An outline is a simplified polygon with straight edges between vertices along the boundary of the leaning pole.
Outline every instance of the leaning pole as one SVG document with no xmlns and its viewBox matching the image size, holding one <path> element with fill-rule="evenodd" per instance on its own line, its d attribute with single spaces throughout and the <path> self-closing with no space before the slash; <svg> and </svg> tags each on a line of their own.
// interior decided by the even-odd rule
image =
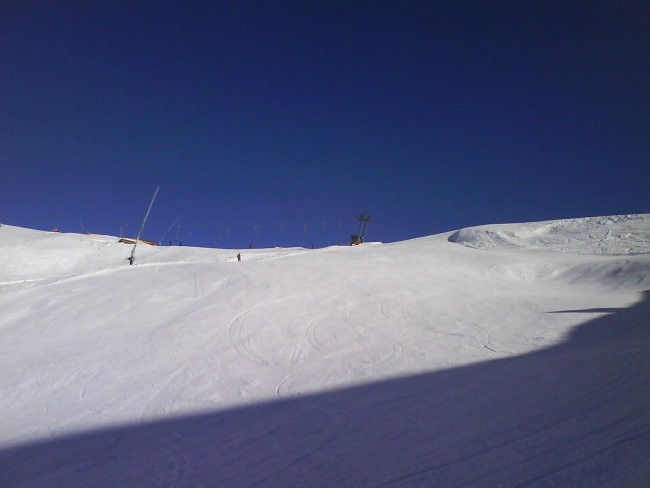
<svg viewBox="0 0 650 488">
<path fill-rule="evenodd" d="M 135 241 L 131 254 L 129 258 L 126 258 L 129 260 L 129 264 L 132 265 L 135 259 L 135 251 L 147 219 L 159 190 L 160 186 L 159 185 L 156 189 L 149 206 L 142 223 Z"/>
</svg>

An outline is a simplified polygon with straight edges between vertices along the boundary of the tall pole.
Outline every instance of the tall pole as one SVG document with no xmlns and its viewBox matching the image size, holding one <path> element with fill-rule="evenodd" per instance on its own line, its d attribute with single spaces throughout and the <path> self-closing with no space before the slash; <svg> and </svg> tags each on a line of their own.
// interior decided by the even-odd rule
<svg viewBox="0 0 650 488">
<path fill-rule="evenodd" d="M 135 251 L 142 232 L 154 202 L 159 190 L 160 186 L 159 185 L 156 189 L 149 206 L 142 223 L 135 242 L 130 256 L 128 259 L 131 266 L 135 259 Z"/>
<path fill-rule="evenodd" d="M 358 215 L 358 219 L 360 223 L 358 236 L 359 240 L 359 242 L 364 242 L 368 223 L 370 220 L 370 216 L 369 216 L 365 214 Z"/>
</svg>

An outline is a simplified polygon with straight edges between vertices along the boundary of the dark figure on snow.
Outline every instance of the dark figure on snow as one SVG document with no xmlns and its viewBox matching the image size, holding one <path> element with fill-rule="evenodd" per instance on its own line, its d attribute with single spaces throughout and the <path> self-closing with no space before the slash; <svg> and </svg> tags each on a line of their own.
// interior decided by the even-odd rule
<svg viewBox="0 0 650 488">
<path fill-rule="evenodd" d="M 241 253 L 239 253 L 238 252 L 237 257 L 238 262 L 241 262 Z"/>
</svg>

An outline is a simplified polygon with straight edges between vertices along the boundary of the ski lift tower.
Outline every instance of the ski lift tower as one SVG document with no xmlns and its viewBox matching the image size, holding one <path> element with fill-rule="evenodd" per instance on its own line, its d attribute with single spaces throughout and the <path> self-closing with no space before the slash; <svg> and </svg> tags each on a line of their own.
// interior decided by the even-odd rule
<svg viewBox="0 0 650 488">
<path fill-rule="evenodd" d="M 360 221 L 359 230 L 356 236 L 356 242 L 353 242 L 353 244 L 359 244 L 365 242 L 365 236 L 368 224 L 370 221 L 370 216 L 365 214 L 361 214 L 356 218 Z"/>
</svg>

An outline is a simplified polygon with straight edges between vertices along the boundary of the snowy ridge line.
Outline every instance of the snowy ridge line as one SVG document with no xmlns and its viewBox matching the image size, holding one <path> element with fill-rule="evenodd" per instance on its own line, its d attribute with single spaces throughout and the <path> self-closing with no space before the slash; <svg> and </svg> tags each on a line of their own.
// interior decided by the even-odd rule
<svg viewBox="0 0 650 488">
<path fill-rule="evenodd" d="M 602 217 L 593 217 L 518 224 L 498 224 L 467 228 L 453 232 L 447 240 L 475 249 L 494 250 L 507 248 L 538 249 L 569 253 L 603 255 L 636 255 L 650 252 L 650 214 L 633 214 Z"/>
</svg>

